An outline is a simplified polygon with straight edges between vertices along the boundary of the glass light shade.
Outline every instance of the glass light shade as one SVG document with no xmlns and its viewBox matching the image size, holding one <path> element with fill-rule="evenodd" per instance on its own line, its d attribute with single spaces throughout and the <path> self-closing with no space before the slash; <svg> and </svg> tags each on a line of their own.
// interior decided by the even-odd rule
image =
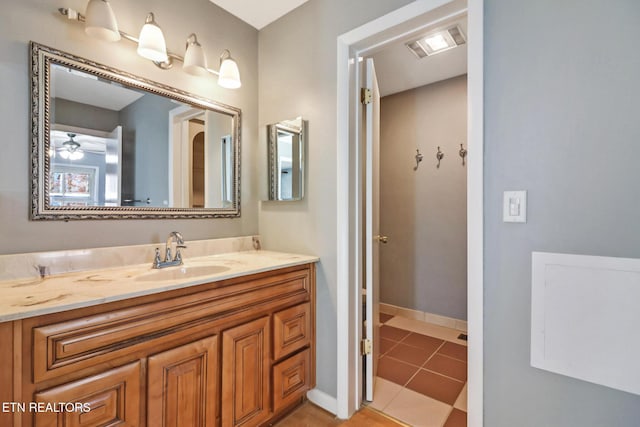
<svg viewBox="0 0 640 427">
<path fill-rule="evenodd" d="M 142 28 L 139 37 L 137 52 L 139 55 L 147 59 L 158 62 L 166 62 L 168 59 L 166 48 L 166 43 L 162 31 L 155 21 L 152 13 L 149 13 L 146 20 L 145 24 Z"/>
<path fill-rule="evenodd" d="M 238 67 L 235 61 L 229 57 L 222 61 L 219 72 L 218 84 L 224 88 L 235 89 L 241 87 L 241 83 L 239 71 Z"/>
<path fill-rule="evenodd" d="M 79 160 L 83 158 L 84 156 L 84 152 L 80 150 L 70 151 L 66 150 L 62 150 L 59 154 L 61 158 L 71 160 Z"/>
<path fill-rule="evenodd" d="M 92 37 L 106 41 L 112 42 L 120 40 L 121 36 L 118 28 L 117 21 L 109 3 L 107 0 L 89 0 L 85 14 L 85 33 Z"/>
<path fill-rule="evenodd" d="M 206 57 L 203 48 L 198 42 L 193 34 L 193 41 L 188 41 L 184 59 L 183 68 L 184 71 L 190 74 L 198 76 L 203 76 L 208 74 Z"/>
</svg>

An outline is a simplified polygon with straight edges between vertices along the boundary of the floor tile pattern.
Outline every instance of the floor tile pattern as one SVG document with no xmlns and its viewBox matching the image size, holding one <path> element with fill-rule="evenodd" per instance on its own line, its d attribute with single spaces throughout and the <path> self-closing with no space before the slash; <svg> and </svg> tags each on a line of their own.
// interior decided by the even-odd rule
<svg viewBox="0 0 640 427">
<path fill-rule="evenodd" d="M 449 417 L 447 421 L 443 427 L 467 427 L 467 416 L 466 412 L 454 408 Z"/>
<path fill-rule="evenodd" d="M 411 319 L 406 319 L 381 313 L 380 318 L 380 355 L 373 401 L 370 406 L 412 426 L 455 427 L 466 427 L 466 409 L 467 351 L 466 342 L 457 339 L 457 331 L 451 330 Z"/>
</svg>

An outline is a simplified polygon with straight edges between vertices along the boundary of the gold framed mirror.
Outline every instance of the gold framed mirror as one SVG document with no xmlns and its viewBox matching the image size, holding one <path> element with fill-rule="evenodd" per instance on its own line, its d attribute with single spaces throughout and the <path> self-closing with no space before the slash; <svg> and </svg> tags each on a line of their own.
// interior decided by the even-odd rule
<svg viewBox="0 0 640 427">
<path fill-rule="evenodd" d="M 31 41 L 31 193 L 31 218 L 35 220 L 184 218 L 227 218 L 240 216 L 240 179 L 241 109 L 213 101 L 36 43 Z"/>
</svg>

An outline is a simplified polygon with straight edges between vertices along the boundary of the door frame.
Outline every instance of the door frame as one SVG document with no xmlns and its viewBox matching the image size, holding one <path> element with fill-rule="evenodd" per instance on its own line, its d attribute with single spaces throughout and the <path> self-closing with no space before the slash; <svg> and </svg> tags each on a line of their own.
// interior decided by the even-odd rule
<svg viewBox="0 0 640 427">
<path fill-rule="evenodd" d="M 355 106 L 359 91 L 355 60 L 361 52 L 389 41 L 380 39 L 384 32 L 413 20 L 440 7 L 456 3 L 456 0 L 418 0 L 339 36 L 337 40 L 337 136 L 336 140 L 337 194 L 337 284 L 336 288 L 337 320 L 337 380 L 336 413 L 339 418 L 349 418 L 360 406 L 362 400 L 361 389 L 362 374 L 359 370 L 359 339 L 361 326 L 362 248 L 362 211 L 361 176 L 362 152 L 357 132 Z M 467 12 L 468 26 L 468 93 L 467 97 L 468 121 L 467 207 L 468 253 L 467 269 L 468 323 L 468 426 L 483 427 L 483 241 L 483 146 L 483 18 L 484 0 L 468 0 Z"/>
<path fill-rule="evenodd" d="M 182 179 L 185 177 L 191 177 L 192 159 L 192 147 L 189 138 L 189 130 L 188 121 L 203 114 L 203 110 L 189 105 L 177 107 L 169 111 L 169 139 L 168 143 L 169 149 L 168 179 L 169 189 L 169 206 L 189 207 L 191 204 L 192 182 L 188 179 Z"/>
</svg>

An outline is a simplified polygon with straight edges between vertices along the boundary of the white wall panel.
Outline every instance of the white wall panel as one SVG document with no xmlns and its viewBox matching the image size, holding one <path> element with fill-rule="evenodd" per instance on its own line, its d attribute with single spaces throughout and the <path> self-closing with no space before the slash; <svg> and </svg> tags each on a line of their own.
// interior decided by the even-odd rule
<svg viewBox="0 0 640 427">
<path fill-rule="evenodd" d="M 640 342 L 637 338 L 640 327 L 640 259 L 635 259 L 572 255 L 534 252 L 532 258 L 532 315 L 531 338 L 531 366 L 640 395 L 640 368 L 638 361 L 640 350 Z"/>
</svg>

